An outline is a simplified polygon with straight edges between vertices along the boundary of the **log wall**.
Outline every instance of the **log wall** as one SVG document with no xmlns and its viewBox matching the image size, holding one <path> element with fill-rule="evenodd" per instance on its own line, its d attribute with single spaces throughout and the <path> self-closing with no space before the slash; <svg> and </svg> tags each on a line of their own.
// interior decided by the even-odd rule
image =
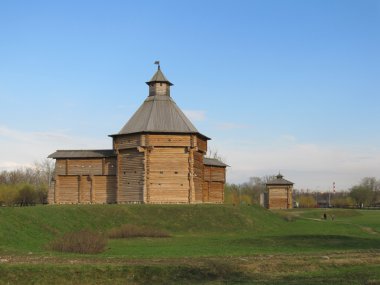
<svg viewBox="0 0 380 285">
<path fill-rule="evenodd" d="M 118 136 L 114 138 L 114 149 L 118 150 L 121 149 L 136 148 L 141 145 L 142 137 L 144 135 L 136 134 L 132 134 L 130 135 Z"/>
<path fill-rule="evenodd" d="M 59 175 L 116 175 L 116 157 L 110 157 L 108 158 L 87 158 L 79 159 L 75 158 L 69 159 L 56 159 L 56 174 Z"/>
<path fill-rule="evenodd" d="M 223 203 L 224 199 L 224 195 L 225 173 L 225 167 L 220 167 L 205 165 L 204 168 L 204 172 L 203 189 L 202 196 L 203 202 L 218 203 Z"/>
<path fill-rule="evenodd" d="M 204 138 L 197 137 L 197 146 L 199 150 L 200 151 L 204 153 L 204 154 L 207 153 L 207 140 L 203 139 Z"/>
<path fill-rule="evenodd" d="M 79 176 L 79 190 L 78 188 L 79 194 L 79 203 L 91 203 L 93 200 L 92 185 L 92 181 L 91 177 L 86 175 L 87 176 Z"/>
<path fill-rule="evenodd" d="M 285 209 L 292 208 L 292 186 L 284 185 L 281 185 L 277 186 L 268 186 L 268 208 L 271 209 Z"/>
<path fill-rule="evenodd" d="M 207 150 L 207 140 L 192 134 L 153 134 L 126 135 L 114 137 L 114 149 L 118 153 L 118 157 L 71 159 L 56 159 L 56 180 L 53 185 L 54 203 L 156 203 L 199 203 L 203 202 L 222 203 L 224 198 L 225 167 L 204 166 L 203 157 Z"/>
<path fill-rule="evenodd" d="M 194 153 L 194 175 L 193 180 L 194 178 L 195 198 L 195 202 L 202 202 L 203 200 L 202 192 L 203 192 L 204 169 L 203 158 L 203 153 L 198 151 L 197 151 L 195 152 Z"/>
<path fill-rule="evenodd" d="M 119 152 L 118 181 L 117 202 L 120 203 L 143 202 L 144 178 L 144 153 L 140 152 L 136 149 L 126 149 Z"/>
<path fill-rule="evenodd" d="M 117 164 L 116 161 L 116 157 L 113 157 L 109 158 L 103 158 L 104 164 L 103 174 L 101 175 L 107 175 L 105 176 L 112 175 L 112 176 L 116 175 Z"/>
<path fill-rule="evenodd" d="M 94 196 L 95 203 L 116 203 L 116 176 L 94 176 L 92 180 L 95 195 Z"/>
<path fill-rule="evenodd" d="M 66 204 L 79 203 L 78 199 L 79 191 L 78 193 L 79 185 L 79 176 L 74 175 L 76 176 L 59 176 L 56 178 L 55 185 L 55 203 L 62 203 Z"/>
<path fill-rule="evenodd" d="M 189 155 L 186 147 L 155 147 L 149 151 L 147 163 L 147 178 L 148 188 L 147 203 L 189 203 L 189 192 L 190 188 L 189 183 Z"/>
<path fill-rule="evenodd" d="M 169 146 L 174 147 L 180 147 L 191 146 L 191 135 L 176 135 L 164 134 L 166 135 L 158 134 L 147 134 L 145 137 L 145 142 L 146 146 L 153 146 L 153 147 L 157 146 L 162 147 L 164 146 L 169 147 Z"/>
<path fill-rule="evenodd" d="M 57 175 L 52 186 L 52 191 L 48 194 L 55 199 L 49 198 L 50 203 L 65 204 L 74 204 L 81 203 L 79 204 L 98 203 L 116 203 L 116 176 L 100 176 L 78 175 L 63 175 L 65 176 Z"/>
</svg>

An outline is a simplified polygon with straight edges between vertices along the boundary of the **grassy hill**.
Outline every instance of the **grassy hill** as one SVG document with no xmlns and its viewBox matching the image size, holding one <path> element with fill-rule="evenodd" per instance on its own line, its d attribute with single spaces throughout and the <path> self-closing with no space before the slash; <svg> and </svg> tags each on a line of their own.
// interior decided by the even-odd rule
<svg viewBox="0 0 380 285">
<path fill-rule="evenodd" d="M 23 283 L 20 278 L 38 276 L 48 267 L 51 274 L 44 275 L 47 280 L 37 278 L 36 283 L 62 282 L 74 277 L 73 272 L 79 272 L 81 282 L 91 284 L 96 276 L 101 284 L 114 283 L 120 278 L 121 285 L 126 276 L 133 276 L 135 282 L 153 282 L 157 278 L 157 282 L 191 283 L 195 280 L 223 281 L 261 280 L 260 283 L 265 284 L 276 278 L 276 284 L 288 284 L 288 274 L 302 281 L 293 284 L 305 284 L 305 280 L 314 273 L 316 282 L 307 284 L 326 284 L 326 276 L 337 280 L 350 272 L 357 272 L 358 281 L 360 285 L 360 271 L 365 269 L 368 277 L 380 283 L 378 254 L 380 250 L 380 211 L 340 210 L 327 210 L 328 220 L 321 219 L 325 210 L 316 209 L 312 210 L 269 211 L 259 207 L 251 206 L 234 207 L 229 205 L 63 205 L 61 206 L 42 206 L 19 208 L 0 208 L 0 272 L 3 278 L 16 278 L 11 280 L 17 283 Z M 104 233 L 123 224 L 141 225 L 167 231 L 172 235 L 168 238 L 141 238 L 108 240 L 106 252 L 95 255 L 63 254 L 50 251 L 46 246 L 49 242 L 65 233 L 88 229 Z M 342 267 L 337 266 L 337 260 L 342 260 L 342 254 L 348 261 Z M 307 274 L 301 269 L 309 266 L 311 271 Z M 355 263 L 358 259 L 367 261 L 360 264 Z"/>
<path fill-rule="evenodd" d="M 17 251 L 30 251 L 37 252 L 44 251 L 44 245 L 55 237 L 67 232 L 77 231 L 81 229 L 90 229 L 103 232 L 123 224 L 130 224 L 147 226 L 168 231 L 174 235 L 174 237 L 219 235 L 224 233 L 230 235 L 265 232 L 269 231 L 283 224 L 281 217 L 261 208 L 247 207 L 241 208 L 221 205 L 112 205 L 63 205 L 59 206 L 42 206 L 30 207 L 0 208 L 0 250 Z"/>
</svg>

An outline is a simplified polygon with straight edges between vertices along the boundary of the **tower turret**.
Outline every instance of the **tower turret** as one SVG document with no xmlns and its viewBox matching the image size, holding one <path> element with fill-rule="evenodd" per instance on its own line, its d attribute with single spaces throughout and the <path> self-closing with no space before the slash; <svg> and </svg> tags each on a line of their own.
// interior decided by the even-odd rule
<svg viewBox="0 0 380 285">
<path fill-rule="evenodd" d="M 158 66 L 158 68 L 156 72 L 150 80 L 150 81 L 146 82 L 146 83 L 149 87 L 149 96 L 170 96 L 170 88 L 173 84 L 169 81 L 167 79 L 162 72 L 160 68 L 160 65 L 158 61 L 155 62 Z"/>
</svg>

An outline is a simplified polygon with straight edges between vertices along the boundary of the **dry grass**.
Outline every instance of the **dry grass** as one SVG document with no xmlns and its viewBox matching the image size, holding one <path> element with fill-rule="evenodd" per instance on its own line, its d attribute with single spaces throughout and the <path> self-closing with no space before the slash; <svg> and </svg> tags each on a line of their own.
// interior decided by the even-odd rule
<svg viewBox="0 0 380 285">
<path fill-rule="evenodd" d="M 93 254 L 102 252 L 106 249 L 107 240 L 105 236 L 101 234 L 92 231 L 86 230 L 82 230 L 78 232 L 67 233 L 61 237 L 51 242 L 48 247 L 52 250 L 62 252 L 66 252 L 86 254 Z"/>
<path fill-rule="evenodd" d="M 127 224 L 125 224 L 118 228 L 111 229 L 108 233 L 108 237 L 112 239 L 123 238 L 145 237 L 161 238 L 170 237 L 172 236 L 168 233 L 164 231 L 156 229 Z"/>
</svg>

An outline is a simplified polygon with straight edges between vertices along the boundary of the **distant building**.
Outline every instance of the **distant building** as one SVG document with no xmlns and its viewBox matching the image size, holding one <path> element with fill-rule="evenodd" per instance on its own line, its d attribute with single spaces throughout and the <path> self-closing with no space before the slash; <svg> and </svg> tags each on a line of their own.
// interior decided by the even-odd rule
<svg viewBox="0 0 380 285">
<path fill-rule="evenodd" d="M 294 183 L 287 180 L 282 177 L 284 176 L 279 173 L 276 178 L 266 183 L 266 192 L 261 200 L 261 202 L 266 208 L 271 209 L 288 209 L 293 208 L 292 195 L 293 187 Z"/>
<path fill-rule="evenodd" d="M 137 111 L 118 133 L 110 136 L 113 140 L 113 149 L 105 150 L 59 150 L 48 157 L 56 159 L 56 172 L 55 178 L 49 190 L 49 204 L 78 203 L 222 203 L 224 199 L 225 170 L 227 165 L 216 159 L 205 158 L 209 138 L 199 132 L 171 98 L 170 93 L 170 88 L 173 84 L 168 81 L 158 65 L 158 69 L 150 81 L 146 82 L 149 87 L 149 95 Z"/>
</svg>

